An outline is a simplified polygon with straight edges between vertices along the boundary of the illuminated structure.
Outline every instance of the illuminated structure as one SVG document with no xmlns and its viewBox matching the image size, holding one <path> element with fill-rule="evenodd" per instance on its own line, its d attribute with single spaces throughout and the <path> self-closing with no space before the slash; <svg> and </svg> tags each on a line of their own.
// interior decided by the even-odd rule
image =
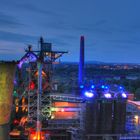
<svg viewBox="0 0 140 140">
<path fill-rule="evenodd" d="M 61 108 L 60 112 L 56 105 L 55 108 L 59 111 L 53 111 L 51 102 L 53 101 L 56 96 L 56 95 L 52 98 L 53 85 L 52 80 L 52 64 L 54 64 L 56 59 L 57 59 L 67 52 L 57 51 L 52 51 L 52 48 L 50 43 L 44 43 L 43 38 L 41 38 L 40 41 L 40 50 L 38 51 L 32 51 L 30 45 L 29 47 L 26 54 L 24 55 L 19 64 L 19 68 L 21 68 L 23 63 L 29 63 L 28 72 L 29 72 L 28 85 L 26 89 L 28 89 L 26 91 L 28 95 L 28 121 L 35 122 L 36 122 L 37 126 L 36 127 L 36 137 L 41 137 L 39 136 L 38 136 L 42 129 L 42 124 L 41 122 L 45 119 L 47 120 L 45 127 L 45 128 L 49 129 L 49 128 L 53 122 L 48 121 L 50 119 L 54 119 L 54 115 L 55 116 L 57 116 L 55 118 L 66 119 L 70 115 L 75 116 L 75 119 L 71 119 L 71 127 L 73 123 L 74 124 L 73 120 L 78 120 L 76 119 L 78 116 L 79 110 L 75 108 L 68 108 L 69 106 L 65 107 L 68 109 L 63 108 Z M 69 102 L 78 100 L 78 98 L 76 97 L 72 97 L 72 98 L 68 96 L 59 94 L 57 96 L 61 98 L 62 96 L 62 102 L 69 100 Z M 69 125 L 65 125 L 65 129 L 68 128 Z M 54 130 L 57 127 L 53 127 Z M 49 124 L 49 126 L 46 125 Z"/>
<path fill-rule="evenodd" d="M 77 96 L 63 94 L 57 93 L 53 94 L 51 94 L 47 95 L 50 101 L 51 100 L 49 107 L 50 107 L 50 110 L 51 118 L 52 119 L 48 120 L 48 129 L 67 129 L 68 131 L 69 127 L 81 128 L 80 127 L 81 119 L 80 121 L 81 109 L 81 105 L 83 102 L 83 98 L 81 98 Z M 46 106 L 42 111 L 44 114 L 45 116 L 46 111 L 48 108 L 48 106 Z"/>
<path fill-rule="evenodd" d="M 98 85 L 100 84 L 96 85 L 87 87 L 86 85 L 80 86 L 83 92 L 83 94 L 86 98 L 85 109 L 83 114 L 84 120 L 84 131 L 86 136 L 89 137 L 89 140 L 96 139 L 94 140 L 103 139 L 107 134 L 108 136 L 106 137 L 114 138 L 118 137 L 118 134 L 124 134 L 125 132 L 126 109 L 126 104 L 127 94 L 125 90 L 120 89 L 119 85 L 114 87 L 113 85 L 109 87 L 104 85 Z M 91 91 L 91 87 L 93 87 L 92 89 Z"/>
<path fill-rule="evenodd" d="M 79 78 L 79 85 L 83 83 L 84 79 L 84 46 L 85 48 L 84 43 L 84 36 L 81 36 L 80 41 L 80 55 L 79 68 L 79 76 L 78 74 Z"/>
<path fill-rule="evenodd" d="M 102 138 L 104 134 L 108 134 L 123 133 L 125 129 L 125 105 L 123 109 L 122 106 L 126 104 L 127 95 L 123 89 L 118 86 L 116 91 L 110 87 L 103 85 L 98 84 L 100 83 L 94 85 L 92 84 L 88 86 L 83 84 L 84 82 L 83 77 L 84 79 L 84 36 L 81 37 L 80 50 L 79 79 L 79 90 L 77 96 L 70 94 L 57 93 L 53 87 L 52 72 L 53 64 L 56 63 L 55 60 L 60 57 L 67 52 L 52 51 L 52 47 L 50 43 L 45 43 L 41 37 L 40 42 L 40 49 L 37 51 L 32 51 L 30 45 L 26 52 L 27 52 L 18 65 L 20 69 L 23 63 L 28 63 L 27 70 L 25 75 L 28 75 L 23 83 L 20 83 L 19 87 L 24 86 L 24 92 L 20 87 L 19 94 L 22 96 L 28 97 L 28 105 L 26 108 L 24 97 L 23 100 L 22 107 L 22 111 L 28 109 L 28 122 L 31 122 L 36 130 L 31 132 L 30 139 L 40 139 L 44 135 L 41 131 L 47 131 L 51 132 L 51 136 L 60 135 L 64 135 L 68 138 L 69 132 L 72 140 L 84 140 L 85 136 L 94 135 L 99 134 Z M 123 111 L 123 119 L 121 115 Z M 25 79 L 24 74 L 23 77 L 22 79 Z M 22 120 L 27 120 L 23 118 Z"/>
<path fill-rule="evenodd" d="M 8 135 L 10 117 L 11 113 L 12 105 L 12 94 L 14 86 L 14 81 L 13 83 L 14 79 L 15 69 L 16 63 L 14 62 L 0 62 L 0 139 L 3 140 L 8 140 L 9 138 L 9 133 Z"/>
</svg>

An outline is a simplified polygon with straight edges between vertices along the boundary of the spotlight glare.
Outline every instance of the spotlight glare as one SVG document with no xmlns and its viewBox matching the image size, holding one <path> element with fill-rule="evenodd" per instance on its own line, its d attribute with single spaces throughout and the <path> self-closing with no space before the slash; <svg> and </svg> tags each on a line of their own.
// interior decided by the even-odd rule
<svg viewBox="0 0 140 140">
<path fill-rule="evenodd" d="M 100 87 L 104 89 L 106 87 L 103 85 Z"/>
<path fill-rule="evenodd" d="M 108 89 L 108 86 L 105 86 L 105 89 Z"/>
<path fill-rule="evenodd" d="M 121 86 L 118 88 L 121 90 L 124 88 Z"/>
<path fill-rule="evenodd" d="M 122 95 L 122 98 L 127 98 L 126 92 L 125 94 L 124 92 L 120 95 Z"/>
<path fill-rule="evenodd" d="M 87 91 L 83 94 L 87 97 L 90 98 L 94 97 L 94 95 L 91 91 Z"/>
<path fill-rule="evenodd" d="M 105 98 L 109 98 L 108 99 L 112 97 L 110 93 L 105 93 L 104 96 Z"/>
</svg>

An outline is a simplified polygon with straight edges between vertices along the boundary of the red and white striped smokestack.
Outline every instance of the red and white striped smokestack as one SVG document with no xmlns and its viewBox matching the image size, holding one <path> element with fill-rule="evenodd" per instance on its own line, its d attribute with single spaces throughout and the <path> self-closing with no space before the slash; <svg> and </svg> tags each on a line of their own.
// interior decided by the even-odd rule
<svg viewBox="0 0 140 140">
<path fill-rule="evenodd" d="M 79 68 L 79 79 L 78 77 L 79 84 L 82 84 L 84 79 L 84 36 L 81 36 L 80 39 L 80 55 Z"/>
</svg>

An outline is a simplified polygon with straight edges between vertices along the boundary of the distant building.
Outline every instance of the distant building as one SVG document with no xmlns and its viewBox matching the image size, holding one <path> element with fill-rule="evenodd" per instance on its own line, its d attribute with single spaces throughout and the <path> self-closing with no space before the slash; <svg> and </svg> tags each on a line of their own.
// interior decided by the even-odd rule
<svg viewBox="0 0 140 140">
<path fill-rule="evenodd" d="M 127 108 L 126 112 L 127 110 L 126 125 L 126 129 L 128 133 L 138 133 L 136 134 L 140 133 L 140 101 L 134 101 L 128 100 L 127 104 Z"/>
</svg>

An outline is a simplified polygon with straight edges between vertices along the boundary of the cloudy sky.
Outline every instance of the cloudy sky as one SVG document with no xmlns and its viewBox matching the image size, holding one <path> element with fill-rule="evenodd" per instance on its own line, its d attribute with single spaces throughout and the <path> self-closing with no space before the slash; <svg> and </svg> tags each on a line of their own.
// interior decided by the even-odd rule
<svg viewBox="0 0 140 140">
<path fill-rule="evenodd" d="M 28 44 L 32 44 L 34 47 L 34 49 L 37 49 L 39 37 L 43 36 L 46 41 L 52 43 L 54 50 L 60 50 L 69 51 L 69 54 L 66 54 L 62 59 L 62 61 L 79 61 L 79 40 L 81 35 L 85 35 L 86 59 L 88 61 L 118 62 L 130 62 L 140 63 L 140 0 L 0 0 L 0 60 L 15 59 L 19 59 L 24 54 L 24 50 Z"/>
</svg>

